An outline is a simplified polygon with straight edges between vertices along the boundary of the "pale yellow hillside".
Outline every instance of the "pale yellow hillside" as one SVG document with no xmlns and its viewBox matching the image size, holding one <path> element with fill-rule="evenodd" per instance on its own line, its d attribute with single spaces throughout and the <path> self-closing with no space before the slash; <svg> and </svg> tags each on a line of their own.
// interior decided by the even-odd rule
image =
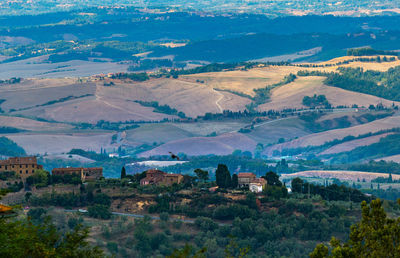
<svg viewBox="0 0 400 258">
<path fill-rule="evenodd" d="M 272 90 L 270 101 L 259 106 L 259 110 L 281 110 L 287 108 L 304 108 L 302 101 L 305 96 L 313 96 L 314 94 L 321 95 L 325 95 L 328 101 L 334 106 L 340 106 L 344 105 L 349 106 L 356 103 L 359 107 L 363 106 L 367 107 L 371 104 L 375 105 L 381 103 L 386 106 L 391 106 L 393 102 L 388 100 L 370 95 L 350 91 L 334 87 L 327 86 L 323 84 L 324 77 L 312 76 L 306 77 L 299 77 L 293 82 Z M 400 103 L 396 102 L 396 104 L 400 104 Z"/>
</svg>

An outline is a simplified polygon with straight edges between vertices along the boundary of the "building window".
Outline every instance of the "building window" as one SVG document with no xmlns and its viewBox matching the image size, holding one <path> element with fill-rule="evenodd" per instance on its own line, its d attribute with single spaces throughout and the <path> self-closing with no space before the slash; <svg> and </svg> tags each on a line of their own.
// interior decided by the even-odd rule
<svg viewBox="0 0 400 258">
<path fill-rule="evenodd" d="M 26 164 L 26 168 L 28 168 L 28 164 Z"/>
<path fill-rule="evenodd" d="M 32 173 L 34 173 L 34 170 L 32 170 Z"/>
<path fill-rule="evenodd" d="M 22 171 L 20 171 L 20 174 L 22 174 Z"/>
<path fill-rule="evenodd" d="M 26 170 L 26 174 L 28 174 L 28 170 Z"/>
<path fill-rule="evenodd" d="M 20 166 L 21 169 L 22 167 L 22 165 L 18 165 Z"/>
</svg>

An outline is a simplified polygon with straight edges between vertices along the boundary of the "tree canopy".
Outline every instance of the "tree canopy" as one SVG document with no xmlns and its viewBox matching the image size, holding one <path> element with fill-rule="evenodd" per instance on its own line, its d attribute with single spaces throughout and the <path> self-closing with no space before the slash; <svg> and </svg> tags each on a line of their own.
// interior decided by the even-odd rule
<svg viewBox="0 0 400 258">
<path fill-rule="evenodd" d="M 317 245 L 315 249 L 310 255 L 311 258 L 340 257 L 400 257 L 400 218 L 394 219 L 389 218 L 383 208 L 381 199 L 371 201 L 369 206 L 364 200 L 361 205 L 362 209 L 362 218 L 360 222 L 352 226 L 348 241 L 342 244 L 339 240 L 333 237 L 330 242 L 330 250 L 327 245 L 321 244 Z"/>
</svg>

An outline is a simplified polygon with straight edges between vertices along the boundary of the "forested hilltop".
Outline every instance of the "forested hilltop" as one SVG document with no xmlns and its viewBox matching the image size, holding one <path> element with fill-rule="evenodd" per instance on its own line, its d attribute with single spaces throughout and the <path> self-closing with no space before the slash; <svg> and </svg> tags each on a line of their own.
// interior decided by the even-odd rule
<svg viewBox="0 0 400 258">
<path fill-rule="evenodd" d="M 370 208 L 385 217 L 383 207 L 392 217 L 400 212 L 398 205 L 391 201 L 371 201 L 375 197 L 366 195 L 358 190 L 334 184 L 320 185 L 310 184 L 298 178 L 291 180 L 291 191 L 279 180 L 279 176 L 273 172 L 266 173 L 263 177 L 268 182 L 263 191 L 259 193 L 252 193 L 248 189 L 239 187 L 236 174 L 231 176 L 226 166 L 221 164 L 217 168 L 217 181 L 209 180 L 208 171 L 196 170 L 196 177 L 185 176 L 182 183 L 170 186 L 140 185 L 139 182 L 146 177 L 146 172 L 132 176 L 126 174 L 124 167 L 121 172 L 121 179 L 102 179 L 98 181 L 82 184 L 79 177 L 73 179 L 69 177 L 60 178 L 39 171 L 24 184 L 25 194 L 17 195 L 18 190 L 2 189 L 6 201 L 14 200 L 13 211 L 7 211 L 0 219 L 2 224 L 1 239 L 1 253 L 19 256 L 34 252 L 37 256 L 49 252 L 62 257 L 68 253 L 73 257 L 81 255 L 100 258 L 104 255 L 145 257 L 154 256 L 183 257 L 275 257 L 279 256 L 294 257 L 307 257 L 312 252 L 311 257 L 327 257 L 328 248 L 318 243 L 327 243 L 333 235 L 336 240 L 331 240 L 331 246 L 339 246 L 338 241 L 349 242 L 351 249 L 343 248 L 342 252 L 357 255 L 362 253 L 364 249 L 358 247 L 358 240 L 349 235 L 350 225 L 357 223 L 360 231 L 365 226 L 366 220 L 391 226 L 384 234 L 391 235 L 395 234 L 396 227 L 392 220 L 382 221 L 377 218 L 375 212 L 367 213 Z M 378 241 L 372 250 L 378 253 L 382 252 L 382 244 Z M 38 244 L 41 240 L 41 249 L 32 249 L 26 247 Z M 29 205 L 27 216 L 19 209 Z M 366 233 L 361 239 L 370 239 L 370 233 Z M 11 241 L 17 233 L 19 242 Z M 13 176 L 9 175 L 5 180 L 13 180 Z"/>
</svg>

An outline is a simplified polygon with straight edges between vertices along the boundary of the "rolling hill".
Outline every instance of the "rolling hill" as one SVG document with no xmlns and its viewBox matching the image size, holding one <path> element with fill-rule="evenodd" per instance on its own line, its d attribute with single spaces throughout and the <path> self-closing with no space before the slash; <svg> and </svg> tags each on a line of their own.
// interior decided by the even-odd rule
<svg viewBox="0 0 400 258">
<path fill-rule="evenodd" d="M 164 155 L 170 151 L 192 155 L 218 154 L 223 155 L 229 154 L 238 149 L 254 152 L 257 145 L 263 146 L 262 154 L 270 157 L 275 150 L 321 145 L 328 141 L 398 127 L 400 123 L 399 117 L 393 107 L 399 103 L 373 96 L 324 85 L 324 76 L 297 76 L 293 82 L 280 84 L 271 91 L 269 96 L 255 110 L 262 111 L 281 110 L 287 108 L 306 109 L 302 102 L 304 96 L 325 95 L 327 100 L 334 106 L 351 106 L 356 103 L 359 107 L 381 104 L 391 110 L 383 111 L 348 108 L 333 110 L 310 122 L 297 114 L 287 113 L 277 117 L 261 114 L 235 113 L 245 111 L 257 95 L 254 90 L 277 84 L 287 76 L 302 70 L 333 72 L 339 67 L 348 66 L 357 66 L 384 71 L 399 64 L 398 59 L 388 62 L 354 61 L 355 57 L 342 57 L 310 67 L 309 63 L 290 65 L 261 65 L 246 69 L 239 67 L 235 69 L 212 72 L 181 75 L 177 78 L 163 76 L 140 82 L 110 78 L 100 79 L 96 76 L 83 78 L 65 78 L 25 79 L 15 84 L 2 84 L 0 88 L 1 109 L 4 113 L 0 117 L 0 126 L 17 128 L 28 131 L 11 134 L 3 134 L 22 146 L 29 154 L 46 153 L 57 155 L 68 152 L 72 147 L 98 151 L 102 148 L 112 152 L 120 147 L 141 152 L 140 156 Z M 322 154 L 336 153 L 376 142 L 384 135 L 380 135 L 338 144 L 327 149 Z M 208 113 L 220 114 L 225 110 L 232 111 L 238 117 L 222 115 L 206 118 L 201 117 Z M 187 118 L 181 120 L 177 112 L 183 113 Z M 388 117 L 372 121 L 380 116 L 380 112 Z M 124 135 L 118 139 L 118 132 Z M 146 148 L 138 148 L 144 144 Z"/>
</svg>

